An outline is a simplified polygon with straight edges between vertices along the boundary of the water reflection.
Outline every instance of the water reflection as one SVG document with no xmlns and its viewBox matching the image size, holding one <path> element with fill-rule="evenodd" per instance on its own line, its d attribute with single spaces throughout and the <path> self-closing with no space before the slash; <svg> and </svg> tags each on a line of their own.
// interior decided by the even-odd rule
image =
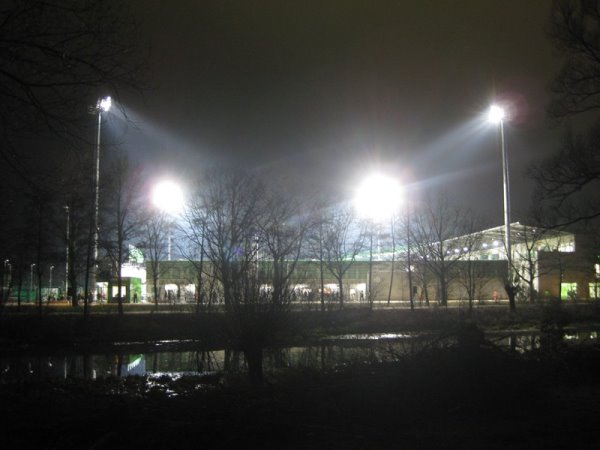
<svg viewBox="0 0 600 450">
<path fill-rule="evenodd" d="M 118 352 L 106 354 L 91 353 L 70 355 L 0 356 L 0 382 L 11 382 L 33 379 L 62 379 L 73 378 L 94 379 L 104 377 L 124 377 L 132 375 L 157 376 L 164 374 L 171 376 L 245 372 L 248 366 L 242 352 L 228 349 L 212 350 L 189 350 L 189 342 L 184 350 L 177 350 L 172 344 L 165 350 L 151 346 L 149 351 L 140 351 L 139 345 L 134 353 L 124 344 L 118 346 Z M 325 371 L 353 364 L 392 362 L 421 351 L 427 348 L 448 346 L 456 342 L 455 337 L 407 335 L 353 335 L 349 336 L 330 337 L 313 345 L 268 349 L 264 351 L 264 371 L 272 372 L 296 368 L 308 368 Z M 521 353 L 554 348 L 559 345 L 583 344 L 596 341 L 598 336 L 596 331 L 566 333 L 555 336 L 537 333 L 496 333 L 486 336 L 487 340 L 497 346 Z"/>
</svg>

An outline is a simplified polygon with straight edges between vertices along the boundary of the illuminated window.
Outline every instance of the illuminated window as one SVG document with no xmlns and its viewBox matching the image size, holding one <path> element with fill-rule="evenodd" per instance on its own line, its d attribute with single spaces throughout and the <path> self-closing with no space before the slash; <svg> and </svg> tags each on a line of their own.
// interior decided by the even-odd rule
<svg viewBox="0 0 600 450">
<path fill-rule="evenodd" d="M 577 283 L 561 283 L 561 299 L 564 300 L 575 300 L 577 297 Z"/>
</svg>

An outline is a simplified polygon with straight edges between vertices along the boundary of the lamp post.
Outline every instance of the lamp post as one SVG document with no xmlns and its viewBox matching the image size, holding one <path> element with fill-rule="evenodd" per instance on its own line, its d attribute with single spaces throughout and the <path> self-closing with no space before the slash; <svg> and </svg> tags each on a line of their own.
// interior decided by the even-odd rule
<svg viewBox="0 0 600 450">
<path fill-rule="evenodd" d="M 69 262 L 70 254 L 69 250 L 70 240 L 70 210 L 69 206 L 64 206 L 65 211 L 66 215 L 66 249 L 65 247 L 66 252 L 65 273 L 65 281 L 64 283 L 65 287 L 65 291 L 64 295 L 68 300 L 68 292 L 69 280 L 68 282 L 69 274 Z"/>
<path fill-rule="evenodd" d="M 367 289 L 367 298 L 371 308 L 373 303 L 372 277 L 373 261 L 373 230 L 375 226 L 379 227 L 382 222 L 393 217 L 401 199 L 401 190 L 399 184 L 395 179 L 382 174 L 373 174 L 365 179 L 358 188 L 354 201 L 355 207 L 359 215 L 367 219 L 371 228 L 370 233 L 369 258 L 369 271 Z"/>
<path fill-rule="evenodd" d="M 8 290 L 9 280 L 10 274 L 7 275 L 7 268 L 11 267 L 9 259 L 4 260 L 3 274 L 2 287 L 2 298 L 3 300 L 8 301 L 8 298 L 4 299 L 4 295 L 8 295 Z"/>
<path fill-rule="evenodd" d="M 99 99 L 95 107 L 91 108 L 91 112 L 97 114 L 98 118 L 97 127 L 97 134 L 95 154 L 95 176 L 94 219 L 94 235 L 93 239 L 94 243 L 93 258 L 92 283 L 91 282 L 92 298 L 96 299 L 96 284 L 98 264 L 99 227 L 99 188 L 100 166 L 101 129 L 102 123 L 102 112 L 107 112 L 110 110 L 112 103 L 111 97 L 107 95 L 107 97 Z"/>
<path fill-rule="evenodd" d="M 55 266 L 53 265 L 51 265 L 49 269 L 49 289 L 47 297 L 47 301 L 49 302 L 52 294 L 52 283 L 53 273 Z"/>
<path fill-rule="evenodd" d="M 498 125 L 502 158 L 503 182 L 504 229 L 508 267 L 507 275 L 508 279 L 506 288 L 509 299 L 509 305 L 511 310 L 515 309 L 513 280 L 512 279 L 512 253 L 511 249 L 510 210 L 510 191 L 509 170 L 508 161 L 505 143 L 504 126 L 505 113 L 504 109 L 497 105 L 492 105 L 489 110 L 488 117 L 488 121 L 493 124 Z"/>
<path fill-rule="evenodd" d="M 32 297 L 33 287 L 33 275 L 34 267 L 37 265 L 34 263 L 33 262 L 30 266 L 30 283 L 29 298 L 30 302 L 32 300 L 31 295 Z"/>
</svg>

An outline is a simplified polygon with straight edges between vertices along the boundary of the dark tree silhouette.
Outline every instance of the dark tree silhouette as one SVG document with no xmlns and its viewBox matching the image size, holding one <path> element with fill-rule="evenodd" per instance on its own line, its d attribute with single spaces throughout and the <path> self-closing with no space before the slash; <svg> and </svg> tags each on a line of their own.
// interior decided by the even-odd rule
<svg viewBox="0 0 600 450">
<path fill-rule="evenodd" d="M 336 280 L 338 284 L 340 309 L 344 307 L 344 279 L 347 272 L 354 263 L 359 253 L 364 249 L 367 235 L 364 221 L 360 223 L 356 221 L 354 209 L 348 206 L 331 210 L 323 222 L 322 243 L 322 250 L 325 266 Z"/>
<path fill-rule="evenodd" d="M 227 320 L 225 332 L 233 344 L 245 354 L 251 379 L 256 382 L 262 382 L 262 368 L 263 348 L 276 341 L 278 336 L 289 327 L 288 314 L 293 294 L 291 285 L 293 272 L 300 255 L 303 240 L 309 221 L 303 218 L 301 204 L 292 196 L 286 195 L 279 185 L 262 180 L 258 175 L 240 171 L 223 172 L 213 171 L 211 175 L 203 178 L 201 186 L 191 202 L 186 217 L 191 241 L 198 242 L 198 237 L 202 237 L 208 268 L 222 291 Z"/>
<path fill-rule="evenodd" d="M 146 257 L 149 268 L 149 275 L 152 282 L 154 303 L 156 312 L 158 309 L 158 303 L 160 294 L 159 289 L 159 281 L 161 274 L 161 261 L 165 260 L 167 255 L 168 239 L 168 219 L 165 212 L 154 209 L 148 212 L 146 217 L 143 222 L 141 234 L 142 243 L 140 246 L 146 251 Z"/>
<path fill-rule="evenodd" d="M 584 123 L 593 123 L 587 134 L 573 131 L 568 132 L 560 149 L 555 155 L 530 169 L 530 173 L 537 183 L 535 203 L 548 211 L 553 211 L 553 223 L 544 225 L 568 225 L 580 222 L 585 222 L 600 217 L 600 202 L 597 194 L 600 181 L 600 123 L 598 116 L 600 109 L 600 5 L 597 1 L 581 0 L 556 0 L 553 6 L 548 30 L 548 34 L 557 50 L 566 58 L 564 64 L 551 86 L 551 90 L 555 97 L 549 108 L 549 116 L 560 122 L 571 118 L 585 116 Z"/>
<path fill-rule="evenodd" d="M 473 243 L 459 237 L 468 235 L 473 231 L 471 213 L 455 206 L 450 205 L 447 197 L 440 195 L 433 197 L 429 195 L 425 202 L 414 212 L 412 234 L 417 261 L 422 272 L 429 272 L 437 281 L 438 294 L 437 299 L 440 305 L 447 306 L 450 283 L 458 277 L 458 267 L 461 261 L 465 259 L 471 250 Z"/>
<path fill-rule="evenodd" d="M 88 104 L 94 104 L 97 97 L 102 94 L 99 90 L 108 90 L 115 94 L 121 87 L 140 88 L 144 56 L 140 50 L 136 22 L 128 12 L 125 2 L 109 0 L 10 0 L 4 2 L 0 8 L 0 117 L 3 125 L 2 132 L 6 135 L 30 134 L 32 129 L 72 134 Z"/>
<path fill-rule="evenodd" d="M 145 218 L 143 214 L 141 188 L 142 188 L 141 173 L 139 168 L 131 166 L 127 158 L 119 155 L 113 162 L 112 169 L 104 191 L 105 203 L 101 226 L 101 242 L 111 263 L 111 272 L 117 280 L 117 298 L 119 315 L 123 314 L 122 278 L 121 269 L 128 254 L 128 245 L 137 239 L 142 231 Z"/>
</svg>

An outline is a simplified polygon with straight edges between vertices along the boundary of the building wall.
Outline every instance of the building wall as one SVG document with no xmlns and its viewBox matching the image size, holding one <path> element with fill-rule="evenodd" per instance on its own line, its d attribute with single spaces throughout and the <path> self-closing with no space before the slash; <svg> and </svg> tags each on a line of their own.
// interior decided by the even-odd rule
<svg viewBox="0 0 600 450">
<path fill-rule="evenodd" d="M 590 299 L 589 285 L 596 280 L 593 261 L 586 258 L 577 252 L 572 253 L 554 252 L 540 252 L 538 263 L 539 277 L 539 292 L 541 297 L 560 298 L 561 294 L 561 283 L 576 283 L 577 287 L 576 295 L 578 299 Z"/>
<path fill-rule="evenodd" d="M 393 265 L 394 271 L 392 279 L 392 263 L 388 261 L 373 261 L 371 289 L 376 301 L 400 301 L 408 302 L 410 298 L 409 282 L 406 262 L 396 261 Z M 506 265 L 506 261 L 472 261 L 475 273 L 476 297 L 481 300 L 504 299 L 506 295 L 503 288 Z M 159 278 L 161 298 L 165 295 L 165 285 L 175 285 L 182 292 L 191 284 L 197 284 L 197 263 L 186 261 L 166 261 L 161 263 Z M 369 282 L 369 261 L 358 261 L 353 263 L 346 273 L 343 282 L 345 299 L 349 301 L 360 301 L 366 299 Z M 320 270 L 318 261 L 302 261 L 297 264 L 292 283 L 300 290 L 312 293 L 312 298 L 318 298 L 320 290 Z M 427 272 L 417 264 L 413 271 L 413 287 L 416 291 L 415 300 L 435 302 L 440 299 L 438 281 L 431 274 L 421 275 Z M 468 296 L 463 282 L 455 274 L 449 284 L 449 300 L 467 300 Z M 335 295 L 337 288 L 337 280 L 325 267 L 324 276 L 325 292 Z M 152 300 L 153 293 L 152 282 L 152 269 L 150 264 L 147 264 L 148 299 Z M 204 262 L 204 272 L 210 272 L 210 263 Z M 207 276 L 203 283 L 207 290 L 210 286 L 210 281 Z M 460 269 L 465 263 L 459 262 L 454 269 Z M 264 268 L 268 263 L 263 261 Z"/>
</svg>

